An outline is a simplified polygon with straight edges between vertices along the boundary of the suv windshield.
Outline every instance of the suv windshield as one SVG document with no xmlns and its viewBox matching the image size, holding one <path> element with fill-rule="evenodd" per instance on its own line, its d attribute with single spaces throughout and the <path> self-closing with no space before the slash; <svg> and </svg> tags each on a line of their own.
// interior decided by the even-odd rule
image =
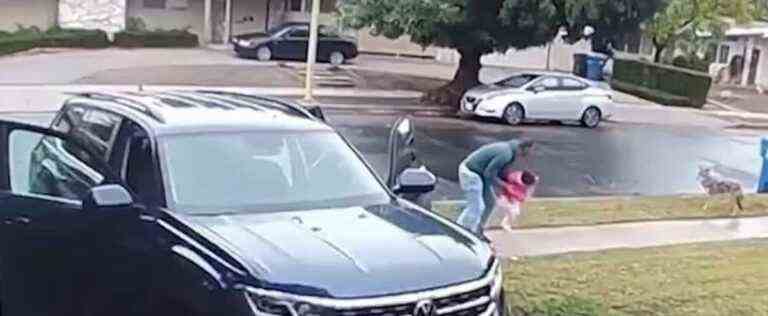
<svg viewBox="0 0 768 316">
<path fill-rule="evenodd" d="M 495 83 L 495 85 L 505 87 L 515 88 L 519 88 L 532 81 L 539 77 L 539 75 L 531 74 L 523 74 L 519 75 L 516 75 L 502 80 Z"/>
<path fill-rule="evenodd" d="M 387 203 L 391 197 L 359 158 L 338 135 L 330 131 L 274 132 L 253 132 L 176 135 L 161 139 L 169 207 L 181 212 L 203 214 L 288 211 L 293 210 L 346 207 Z"/>
</svg>

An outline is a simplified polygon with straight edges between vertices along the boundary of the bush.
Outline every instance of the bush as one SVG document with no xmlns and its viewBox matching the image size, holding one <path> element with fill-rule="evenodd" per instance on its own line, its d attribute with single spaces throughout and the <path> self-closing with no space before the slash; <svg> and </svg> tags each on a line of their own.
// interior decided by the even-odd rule
<svg viewBox="0 0 768 316">
<path fill-rule="evenodd" d="M 674 58 L 673 63 L 674 66 L 691 70 L 703 72 L 708 73 L 709 71 L 710 62 L 700 58 L 696 55 L 692 55 L 688 56 L 681 55 Z"/>
<path fill-rule="evenodd" d="M 39 47 L 71 47 L 94 48 L 105 48 L 110 46 L 110 43 L 106 33 L 100 30 L 68 29 L 52 28 L 42 34 L 39 43 Z"/>
<path fill-rule="evenodd" d="M 44 32 L 35 27 L 29 27 L 27 28 L 20 26 L 18 31 L 11 33 L 5 32 L 0 35 L 0 55 L 10 54 L 38 47 L 68 47 L 101 48 L 108 47 L 110 43 L 105 32 L 98 30 L 70 29 L 64 29 L 57 27 L 53 27 Z"/>
<path fill-rule="evenodd" d="M 4 37 L 0 37 L 0 56 L 19 52 L 31 49 L 37 47 L 37 40 L 29 38 L 22 38 Z"/>
<path fill-rule="evenodd" d="M 197 35 L 193 34 L 186 30 L 157 30 L 151 31 L 131 30 L 127 30 L 115 34 L 114 45 L 120 47 L 197 47 L 199 44 Z"/>
<path fill-rule="evenodd" d="M 622 59 L 616 59 L 614 65 L 614 72 L 612 85 L 615 89 L 639 96 L 646 99 L 666 105 L 702 108 L 705 103 L 712 81 L 711 77 L 706 73 L 642 61 Z"/>
</svg>

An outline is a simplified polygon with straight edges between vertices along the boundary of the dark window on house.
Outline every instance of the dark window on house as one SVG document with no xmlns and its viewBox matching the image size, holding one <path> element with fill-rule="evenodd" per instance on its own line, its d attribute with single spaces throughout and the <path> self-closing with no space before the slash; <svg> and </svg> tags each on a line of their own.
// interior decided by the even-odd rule
<svg viewBox="0 0 768 316">
<path fill-rule="evenodd" d="M 326 13 L 331 13 L 336 12 L 337 6 L 337 0 L 322 0 L 321 5 L 321 12 Z"/>
<path fill-rule="evenodd" d="M 302 10 L 302 4 L 303 0 L 289 0 L 287 3 L 288 7 L 288 11 L 299 12 Z"/>
<path fill-rule="evenodd" d="M 730 49 L 731 49 L 729 45 L 722 45 L 720 49 L 719 55 L 718 58 L 718 63 L 724 63 L 722 64 L 728 63 L 728 58 L 730 55 Z"/>
<path fill-rule="evenodd" d="M 166 7 L 166 0 L 143 0 L 143 7 L 149 9 L 165 9 Z"/>
<path fill-rule="evenodd" d="M 320 0 L 320 12 L 323 13 L 332 13 L 336 11 L 336 6 L 337 0 Z M 305 11 L 307 12 L 311 12 L 313 1 L 314 0 L 305 0 L 306 2 Z M 302 1 L 297 1 L 300 2 Z"/>
</svg>

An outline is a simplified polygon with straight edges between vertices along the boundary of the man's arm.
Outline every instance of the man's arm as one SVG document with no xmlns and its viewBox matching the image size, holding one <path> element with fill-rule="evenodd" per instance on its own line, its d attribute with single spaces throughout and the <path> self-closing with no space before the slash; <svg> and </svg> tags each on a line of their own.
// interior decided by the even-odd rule
<svg viewBox="0 0 768 316">
<path fill-rule="evenodd" d="M 510 151 L 502 154 L 500 154 L 494 157 L 484 170 L 483 175 L 484 181 L 489 184 L 492 184 L 497 187 L 504 185 L 504 180 L 500 176 L 502 169 L 509 163 L 513 161 L 514 157 L 514 152 Z"/>
</svg>

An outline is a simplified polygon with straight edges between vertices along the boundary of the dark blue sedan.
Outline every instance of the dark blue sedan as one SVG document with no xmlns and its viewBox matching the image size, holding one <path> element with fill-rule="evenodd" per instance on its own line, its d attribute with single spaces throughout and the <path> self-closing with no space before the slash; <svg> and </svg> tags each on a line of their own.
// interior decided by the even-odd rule
<svg viewBox="0 0 768 316">
<path fill-rule="evenodd" d="M 243 35 L 234 38 L 235 51 L 240 57 L 249 58 L 255 58 L 261 61 L 266 61 L 275 59 L 298 60 L 306 60 L 307 56 L 309 37 L 309 23 L 289 23 L 268 31 L 266 35 Z M 341 64 L 358 56 L 358 50 L 354 39 L 346 38 L 339 35 L 330 28 L 321 25 L 319 30 L 317 60 L 337 65 Z"/>
</svg>

